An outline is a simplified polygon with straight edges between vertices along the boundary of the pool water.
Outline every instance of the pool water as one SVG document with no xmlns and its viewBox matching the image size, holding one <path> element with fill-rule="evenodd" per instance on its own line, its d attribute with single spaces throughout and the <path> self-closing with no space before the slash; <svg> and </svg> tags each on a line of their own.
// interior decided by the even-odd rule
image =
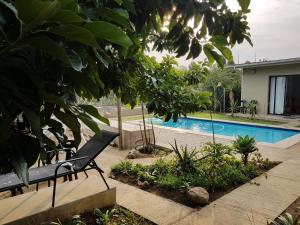
<svg viewBox="0 0 300 225">
<path fill-rule="evenodd" d="M 248 135 L 255 138 L 259 142 L 273 143 L 273 144 L 295 135 L 300 133 L 300 131 L 294 130 L 271 127 L 248 125 L 243 124 L 226 122 L 214 121 L 213 123 L 215 134 L 219 135 L 230 136 L 228 137 L 244 136 Z M 151 118 L 153 124 L 159 125 L 167 127 L 178 128 L 195 131 L 205 132 L 208 133 L 212 133 L 212 124 L 210 120 L 199 119 L 187 118 L 180 118 L 176 123 L 172 120 L 165 122 L 158 118 Z"/>
</svg>

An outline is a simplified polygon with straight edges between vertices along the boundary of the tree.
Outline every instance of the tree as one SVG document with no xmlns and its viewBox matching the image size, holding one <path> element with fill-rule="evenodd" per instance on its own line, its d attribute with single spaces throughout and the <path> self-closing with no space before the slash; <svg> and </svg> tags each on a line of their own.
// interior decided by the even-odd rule
<svg viewBox="0 0 300 225">
<path fill-rule="evenodd" d="M 225 102 L 227 103 L 225 107 L 227 109 L 231 107 L 232 101 L 237 103 L 238 104 L 240 99 L 241 81 L 241 71 L 239 70 L 224 68 L 226 69 L 221 69 L 214 67 L 215 68 L 211 69 L 206 77 L 205 81 L 203 82 L 203 86 L 204 90 L 209 91 L 213 93 L 213 97 L 214 111 L 216 111 L 219 104 L 223 97 L 223 93 L 221 94 L 218 93 L 219 87 L 225 88 L 225 97 L 227 101 Z"/>
<path fill-rule="evenodd" d="M 242 9 L 235 13 L 228 9 L 224 1 L 213 0 L 202 2 L 195 0 L 188 1 L 174 0 L 125 0 L 121 1 L 65 0 L 0 0 L 0 78 L 0 125 L 1 129 L 0 142 L 0 172 L 6 172 L 12 169 L 28 184 L 28 169 L 36 160 L 39 155 L 43 157 L 45 153 L 41 147 L 44 143 L 54 148 L 66 141 L 65 126 L 70 128 L 73 134 L 76 147 L 80 142 L 80 122 L 84 123 L 96 133 L 101 133 L 92 116 L 108 124 L 108 119 L 103 118 L 93 106 L 76 104 L 76 96 L 85 99 L 98 99 L 112 91 L 125 102 L 136 103 L 134 88 L 128 89 L 136 83 L 140 74 L 138 52 L 148 48 L 154 42 L 154 49 L 159 51 L 168 50 L 180 56 L 187 54 L 188 58 L 196 58 L 203 51 L 211 64 L 214 60 L 222 67 L 226 59 L 230 61 L 232 57 L 230 47 L 245 40 L 251 43 L 246 16 L 250 0 L 238 0 Z M 180 107 L 186 107 L 186 104 L 180 106 L 173 103 L 172 106 L 153 105 L 152 110 L 160 115 L 166 115 L 182 113 Z M 195 23 L 192 27 L 187 24 L 192 18 Z M 52 133 L 56 140 L 50 139 L 48 133 Z M 167 95 L 172 100 L 177 98 Z M 195 100 L 200 97 L 195 95 Z"/>
<path fill-rule="evenodd" d="M 248 163 L 250 155 L 254 152 L 258 150 L 258 149 L 256 146 L 256 142 L 255 137 L 250 137 L 247 135 L 243 137 L 239 135 L 233 143 L 233 147 L 237 152 L 237 153 L 241 154 L 242 160 L 245 165 Z"/>
</svg>

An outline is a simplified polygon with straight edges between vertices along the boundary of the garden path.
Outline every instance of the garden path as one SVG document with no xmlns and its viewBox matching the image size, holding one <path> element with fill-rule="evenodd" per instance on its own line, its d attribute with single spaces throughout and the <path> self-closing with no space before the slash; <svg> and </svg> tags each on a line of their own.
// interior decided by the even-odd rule
<svg viewBox="0 0 300 225">
<path fill-rule="evenodd" d="M 117 187 L 117 203 L 158 224 L 167 225 L 228 225 L 266 225 L 268 221 L 273 220 L 291 204 L 300 194 L 300 180 L 299 176 L 300 166 L 300 143 L 288 149 L 270 148 L 265 147 L 261 150 L 264 156 L 268 156 L 272 160 L 279 160 L 284 162 L 272 169 L 266 174 L 255 179 L 250 183 L 245 184 L 200 210 L 190 208 L 171 201 L 128 185 L 109 179 L 109 182 Z M 113 147 L 103 153 L 97 160 L 107 172 L 116 163 L 125 158 L 128 151 L 119 151 Z M 170 140 L 175 137 L 181 137 L 177 139 L 179 144 L 189 143 L 190 146 L 194 145 L 199 147 L 197 137 L 192 134 L 185 134 L 178 132 L 167 132 L 163 129 L 164 133 L 159 133 L 158 143 L 164 145 Z M 146 158 L 133 161 L 148 164 L 156 160 L 153 158 Z"/>
</svg>

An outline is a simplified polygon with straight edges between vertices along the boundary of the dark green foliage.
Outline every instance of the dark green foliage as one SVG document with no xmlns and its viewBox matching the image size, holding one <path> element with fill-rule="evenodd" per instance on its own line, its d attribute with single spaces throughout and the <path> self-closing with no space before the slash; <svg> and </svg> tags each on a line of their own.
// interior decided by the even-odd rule
<svg viewBox="0 0 300 225">
<path fill-rule="evenodd" d="M 157 180 L 157 185 L 162 188 L 169 190 L 178 190 L 184 188 L 185 188 L 185 184 L 181 178 L 183 178 L 176 175 L 170 174 L 169 173 L 163 176 L 160 176 Z"/>
<path fill-rule="evenodd" d="M 239 105 L 237 101 L 231 101 L 230 104 L 229 111 L 231 112 L 231 116 L 234 117 L 234 113 L 237 112 Z"/>
<path fill-rule="evenodd" d="M 59 219 L 58 222 L 43 223 L 43 224 L 56 225 L 113 225 L 111 224 L 119 225 L 123 224 L 138 225 L 153 225 L 153 223 L 143 218 L 124 208 L 117 206 L 116 207 L 109 209 L 100 209 L 96 208 L 91 212 L 85 212 L 84 214 L 80 215 L 76 215 L 62 222 Z"/>
<path fill-rule="evenodd" d="M 188 153 L 185 147 L 182 151 L 177 148 L 178 152 L 174 159 L 170 160 L 158 160 L 155 164 L 147 166 L 136 166 L 131 163 L 126 163 L 122 162 L 113 167 L 112 173 L 117 176 L 120 174 L 124 175 L 129 174 L 139 180 L 145 180 L 163 189 L 172 190 L 184 190 L 188 187 L 195 186 L 200 186 L 206 188 L 209 192 L 220 191 L 225 191 L 247 182 L 261 174 L 264 170 L 271 168 L 272 164 L 268 160 L 264 160 L 258 155 L 257 159 L 246 164 L 232 156 L 233 150 L 227 145 L 209 143 L 203 147 L 201 151 L 204 155 L 202 158 L 197 159 L 194 151 Z M 140 172 L 131 172 L 136 169 L 140 169 Z M 262 165 L 269 165 L 269 167 L 265 167 Z M 266 164 L 263 162 L 269 162 Z"/>
<path fill-rule="evenodd" d="M 186 145 L 185 147 L 181 146 L 180 149 L 178 148 L 176 140 L 175 141 L 175 146 L 171 145 L 176 155 L 176 158 L 178 162 L 179 167 L 178 169 L 184 173 L 192 173 L 196 171 L 197 163 L 198 161 L 196 157 L 197 156 L 197 152 L 196 149 L 190 150 L 189 150 Z"/>
<path fill-rule="evenodd" d="M 80 143 L 81 122 L 86 125 L 98 135 L 100 130 L 92 117 L 96 117 L 105 123 L 109 122 L 89 106 L 78 105 L 76 99 L 77 95 L 84 100 L 98 99 L 113 92 L 125 102 L 134 105 L 139 95 L 136 91 L 136 83 L 140 76 L 148 77 L 147 81 L 153 81 L 153 94 L 148 98 L 156 100 L 147 102 L 149 110 L 160 116 L 165 115 L 166 120 L 172 118 L 177 121 L 178 116 L 188 111 L 196 111 L 207 97 L 198 91 L 186 89 L 171 76 L 160 81 L 141 68 L 139 56 L 154 43 L 153 48 L 158 51 L 167 50 L 180 56 L 185 55 L 195 58 L 203 51 L 211 64 L 215 61 L 222 67 L 226 60 L 231 61 L 230 47 L 245 40 L 251 43 L 246 15 L 248 11 L 248 0 L 243 0 L 240 11 L 232 12 L 223 1 L 210 0 L 206 2 L 174 0 L 159 1 L 141 0 L 105 1 L 83 0 L 0 0 L 0 129 L 0 153 L 6 157 L 1 159 L 0 172 L 15 170 L 20 177 L 27 183 L 27 170 L 32 164 L 31 160 L 45 155 L 42 148 L 31 148 L 32 140 L 28 139 L 25 145 L 19 136 L 28 136 L 34 139 L 34 146 L 42 146 L 46 144 L 52 148 L 58 148 L 66 142 L 65 126 L 72 131 L 76 146 Z M 195 17 L 194 27 L 187 24 Z M 33 155 L 28 161 L 24 153 Z M 49 133 L 54 134 L 55 140 L 51 139 Z M 16 143 L 13 147 L 9 145 L 10 141 Z M 155 88 L 155 79 L 158 84 Z M 167 67 L 161 67 L 162 71 Z"/>
<path fill-rule="evenodd" d="M 117 164 L 111 169 L 113 173 L 117 174 L 130 175 L 138 175 L 138 173 L 142 171 L 143 173 L 146 169 L 146 167 L 140 164 L 133 164 L 132 162 L 128 161 L 123 161 L 118 164 Z"/>
<path fill-rule="evenodd" d="M 254 137 L 250 137 L 247 135 L 243 137 L 239 135 L 233 143 L 233 146 L 237 153 L 241 154 L 244 164 L 247 164 L 250 156 L 251 154 L 252 153 L 258 150 L 258 149 L 256 146 L 256 141 Z"/>
<path fill-rule="evenodd" d="M 209 99 L 210 94 L 207 92 L 203 92 L 198 90 L 189 84 L 189 81 L 187 77 L 181 75 L 175 67 L 177 63 L 174 57 L 168 56 L 163 57 L 162 63 L 158 63 L 153 59 L 148 57 L 144 57 L 143 62 L 143 67 L 147 68 L 145 74 L 138 80 L 137 91 L 142 101 L 145 102 L 149 113 L 153 113 L 158 116 L 162 117 L 163 115 L 165 121 L 172 119 L 175 121 L 181 116 L 186 116 L 186 113 L 198 111 L 207 107 L 210 102 Z"/>
</svg>

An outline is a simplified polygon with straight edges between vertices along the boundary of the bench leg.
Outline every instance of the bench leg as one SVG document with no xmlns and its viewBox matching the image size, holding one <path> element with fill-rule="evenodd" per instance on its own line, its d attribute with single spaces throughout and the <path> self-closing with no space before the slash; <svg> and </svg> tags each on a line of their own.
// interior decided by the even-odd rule
<svg viewBox="0 0 300 225">
<path fill-rule="evenodd" d="M 92 162 L 92 167 L 96 169 L 100 175 L 105 184 L 108 190 L 109 188 L 110 190 L 110 188 L 106 180 L 103 175 L 103 173 L 104 171 L 97 165 L 95 161 Z"/>
<path fill-rule="evenodd" d="M 57 180 L 55 176 L 53 188 L 52 203 L 52 207 L 56 206 L 55 205 L 55 201 L 56 187 Z"/>
</svg>

